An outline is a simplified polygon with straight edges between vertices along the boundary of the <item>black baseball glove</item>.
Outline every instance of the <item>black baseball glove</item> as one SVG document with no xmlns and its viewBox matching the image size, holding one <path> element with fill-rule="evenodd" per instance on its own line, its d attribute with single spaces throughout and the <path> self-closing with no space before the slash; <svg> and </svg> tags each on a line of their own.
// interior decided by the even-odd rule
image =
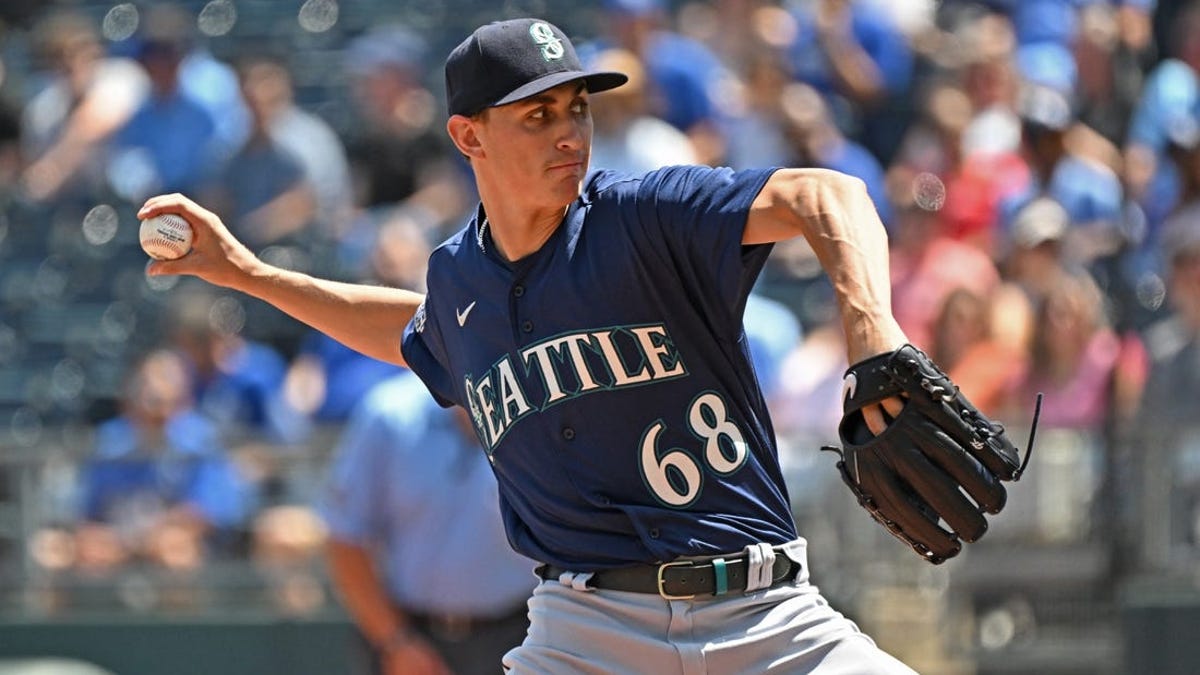
<svg viewBox="0 0 1200 675">
<path fill-rule="evenodd" d="M 988 530 L 984 513 L 996 514 L 1005 506 L 1007 493 L 1001 481 L 1014 481 L 1020 478 L 1030 457 L 1027 449 L 1024 463 L 1002 427 L 979 412 L 926 354 L 908 344 L 895 351 L 868 359 L 849 367 L 844 378 L 844 415 L 838 429 L 843 448 L 825 447 L 843 457 L 837 464 L 843 479 L 870 515 L 929 562 L 939 564 L 961 551 L 961 541 L 974 542 Z M 902 397 L 905 406 L 878 437 L 869 430 L 862 413 L 863 407 L 893 396 Z M 1032 449 L 1033 430 L 1027 448 Z M 1036 429 L 1037 411 L 1032 426 Z"/>
</svg>

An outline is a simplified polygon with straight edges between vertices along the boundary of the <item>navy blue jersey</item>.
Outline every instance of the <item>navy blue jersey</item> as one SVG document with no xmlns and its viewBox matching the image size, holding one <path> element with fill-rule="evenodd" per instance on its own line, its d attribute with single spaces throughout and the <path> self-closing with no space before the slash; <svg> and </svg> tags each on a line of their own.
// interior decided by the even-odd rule
<svg viewBox="0 0 1200 675">
<path fill-rule="evenodd" d="M 530 558 L 581 571 L 739 550 L 752 542 L 784 543 L 796 537 L 767 411 L 750 359 L 741 319 L 746 298 L 772 247 L 740 244 L 750 206 L 771 174 L 770 170 L 740 172 L 702 167 L 671 167 L 637 177 L 605 171 L 592 172 L 559 228 L 538 251 L 514 263 L 506 262 L 491 243 L 482 209 L 465 229 L 434 251 L 429 262 L 428 295 L 404 334 L 403 353 L 409 365 L 443 405 L 458 404 L 468 409 L 497 476 L 508 537 L 514 548 Z"/>
</svg>

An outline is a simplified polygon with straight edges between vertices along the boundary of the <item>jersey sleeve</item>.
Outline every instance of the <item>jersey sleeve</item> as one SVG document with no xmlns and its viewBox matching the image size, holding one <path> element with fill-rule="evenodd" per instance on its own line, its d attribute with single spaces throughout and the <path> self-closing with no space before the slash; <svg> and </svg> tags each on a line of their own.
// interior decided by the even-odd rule
<svg viewBox="0 0 1200 675">
<path fill-rule="evenodd" d="M 404 359 L 409 368 L 420 378 L 440 406 L 449 407 L 460 401 L 453 385 L 454 380 L 448 366 L 449 362 L 436 314 L 436 302 L 431 300 L 432 295 L 427 295 L 415 313 L 404 332 L 401 346 Z M 433 288 L 431 278 L 429 288 Z"/>
<path fill-rule="evenodd" d="M 740 327 L 745 301 L 772 248 L 771 244 L 743 246 L 741 242 L 751 205 L 775 169 L 759 169 L 736 172 L 730 169 L 688 166 L 667 168 L 647 174 L 638 189 L 639 220 L 647 236 L 658 240 L 652 243 L 662 250 L 693 295 L 692 301 L 719 315 L 731 325 Z"/>
</svg>

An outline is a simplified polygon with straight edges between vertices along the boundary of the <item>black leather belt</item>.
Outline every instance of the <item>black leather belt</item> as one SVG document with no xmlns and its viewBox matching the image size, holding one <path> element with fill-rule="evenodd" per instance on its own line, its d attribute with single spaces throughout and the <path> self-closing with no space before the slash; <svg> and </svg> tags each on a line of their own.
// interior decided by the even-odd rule
<svg viewBox="0 0 1200 675">
<path fill-rule="evenodd" d="M 682 559 L 655 565 L 641 565 L 596 571 L 588 581 L 588 586 L 601 589 L 657 594 L 668 600 L 693 598 L 699 595 L 720 595 L 735 591 L 745 591 L 747 584 L 748 556 L 744 554 L 696 559 Z M 801 565 L 788 558 L 782 549 L 776 548 L 771 587 L 795 580 L 801 569 Z M 537 569 L 538 576 L 547 580 L 555 580 L 570 570 L 546 564 Z"/>
</svg>

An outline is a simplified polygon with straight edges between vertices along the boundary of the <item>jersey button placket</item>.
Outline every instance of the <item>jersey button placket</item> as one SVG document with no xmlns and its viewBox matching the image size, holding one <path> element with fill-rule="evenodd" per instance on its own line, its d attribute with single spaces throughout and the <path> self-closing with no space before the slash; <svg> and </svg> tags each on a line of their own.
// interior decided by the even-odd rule
<svg viewBox="0 0 1200 675">
<path fill-rule="evenodd" d="M 509 306 L 513 323 L 514 337 L 517 343 L 521 345 L 527 344 L 531 337 L 534 328 L 532 320 L 527 319 L 521 320 L 520 316 L 528 314 L 523 299 L 528 290 L 524 280 L 524 273 L 520 273 L 512 280 L 509 292 Z"/>
</svg>

